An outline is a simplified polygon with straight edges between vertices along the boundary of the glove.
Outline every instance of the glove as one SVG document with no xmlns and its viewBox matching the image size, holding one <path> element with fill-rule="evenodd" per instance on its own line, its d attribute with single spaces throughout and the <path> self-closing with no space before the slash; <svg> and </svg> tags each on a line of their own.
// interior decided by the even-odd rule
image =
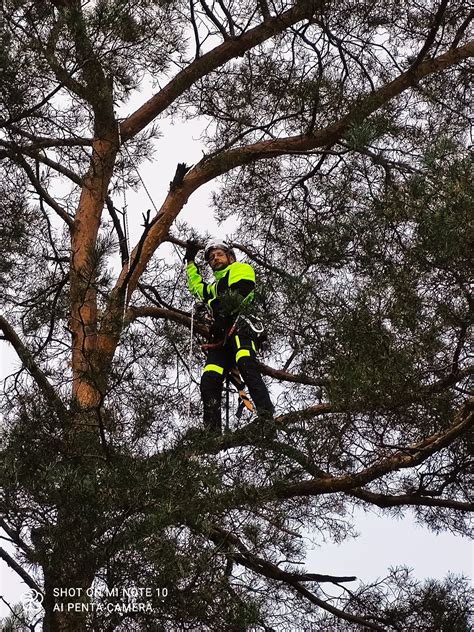
<svg viewBox="0 0 474 632">
<path fill-rule="evenodd" d="M 186 250 L 184 258 L 184 261 L 189 262 L 194 261 L 195 258 L 197 254 L 201 248 L 199 244 L 194 240 L 188 240 L 186 243 Z"/>
</svg>

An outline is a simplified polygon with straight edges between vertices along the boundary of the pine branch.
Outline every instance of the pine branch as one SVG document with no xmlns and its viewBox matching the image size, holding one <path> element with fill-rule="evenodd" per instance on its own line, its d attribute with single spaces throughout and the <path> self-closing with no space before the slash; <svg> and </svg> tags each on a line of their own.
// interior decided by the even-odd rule
<svg viewBox="0 0 474 632">
<path fill-rule="evenodd" d="M 457 413 L 453 424 L 446 430 L 431 436 L 417 443 L 408 446 L 391 456 L 381 460 L 377 463 L 356 473 L 336 477 L 322 473 L 315 478 L 294 483 L 279 482 L 274 485 L 260 487 L 248 485 L 237 488 L 219 497 L 218 502 L 245 502 L 250 498 L 254 504 L 265 503 L 279 499 L 288 499 L 298 497 L 305 497 L 342 492 L 356 495 L 360 493 L 363 486 L 392 472 L 414 467 L 422 463 L 435 453 L 448 446 L 465 433 L 474 425 L 474 398 L 470 398 Z M 228 436 L 220 437 L 202 448 L 192 448 L 188 454 L 207 453 L 216 453 L 223 449 L 240 445 L 250 445 L 254 442 L 245 436 L 251 434 L 248 429 L 254 426 L 256 430 L 259 426 L 254 422 Z M 460 505 L 456 509 L 465 510 Z"/>
<path fill-rule="evenodd" d="M 36 363 L 31 353 L 24 344 L 16 333 L 13 328 L 4 317 L 0 315 L 0 328 L 3 332 L 6 340 L 11 343 L 24 366 L 30 373 L 48 402 L 55 411 L 60 420 L 65 420 L 68 415 L 67 410 L 54 388 L 50 383 L 44 373 Z"/>
<path fill-rule="evenodd" d="M 257 574 L 286 584 L 305 598 L 310 602 L 344 620 L 361 625 L 368 629 L 384 632 L 384 628 L 364 617 L 353 615 L 337 608 L 319 598 L 300 583 L 302 581 L 327 581 L 335 583 L 354 581 L 356 577 L 336 577 L 314 574 L 295 574 L 281 570 L 278 566 L 251 553 L 238 537 L 219 527 L 212 526 L 209 535 L 214 542 L 222 547 L 229 548 L 229 544 L 236 548 L 239 552 L 232 551 L 228 553 L 235 561 Z M 308 579 L 313 576 L 328 579 Z"/>
<path fill-rule="evenodd" d="M 393 495 L 376 493 L 363 489 L 349 491 L 349 495 L 356 497 L 366 502 L 377 506 L 381 508 L 386 508 L 404 506 L 420 506 L 445 508 L 463 512 L 474 512 L 474 502 L 464 502 L 448 499 L 450 498 L 434 498 L 427 495 L 411 494 L 407 494 Z"/>
<path fill-rule="evenodd" d="M 445 13 L 447 7 L 449 3 L 449 0 L 442 0 L 439 6 L 433 21 L 433 24 L 423 46 L 419 52 L 415 60 L 408 70 L 412 71 L 416 69 L 422 61 L 435 40 L 436 34 L 440 26 Z"/>
<path fill-rule="evenodd" d="M 11 569 L 15 571 L 28 586 L 32 589 L 42 593 L 42 591 L 39 586 L 31 576 L 22 568 L 20 564 L 1 547 L 0 548 L 0 556 L 8 565 Z"/>
<path fill-rule="evenodd" d="M 42 185 L 40 181 L 37 177 L 34 171 L 23 157 L 17 154 L 10 153 L 10 157 L 24 170 L 33 186 L 38 194 L 65 223 L 66 223 L 71 230 L 74 225 L 74 220 L 61 205 L 56 202 L 56 201 Z"/>
<path fill-rule="evenodd" d="M 176 191 L 170 191 L 153 221 L 153 225 L 143 246 L 141 260 L 137 263 L 134 274 L 128 283 L 130 293 L 133 292 L 149 260 L 156 249 L 167 237 L 172 223 L 178 215 L 191 194 L 204 184 L 234 168 L 260 160 L 285 155 L 303 155 L 318 148 L 334 144 L 348 131 L 355 121 L 365 118 L 424 78 L 448 68 L 457 63 L 474 55 L 474 40 L 459 48 L 452 49 L 436 58 L 424 61 L 414 71 L 406 71 L 392 81 L 359 98 L 349 106 L 349 112 L 334 123 L 322 129 L 296 136 L 263 141 L 225 151 L 209 160 L 206 156 L 187 173 L 180 188 Z M 133 135 L 131 128 L 136 124 L 133 114 L 123 125 L 122 135 Z M 115 288 L 119 288 L 122 284 L 127 270 L 123 269 Z M 142 107 L 148 109 L 148 103 Z M 166 91 L 166 86 L 159 95 Z"/>
<path fill-rule="evenodd" d="M 262 43 L 300 21 L 311 18 L 316 11 L 320 10 L 322 2 L 318 0 L 298 0 L 291 9 L 279 15 L 266 18 L 262 23 L 235 39 L 228 39 L 207 53 L 196 59 L 186 68 L 178 73 L 167 85 L 125 120 L 121 123 L 121 137 L 125 141 L 134 136 L 145 127 L 181 95 L 200 79 L 214 70 L 222 66 L 232 59 L 241 56 L 247 51 Z"/>
</svg>

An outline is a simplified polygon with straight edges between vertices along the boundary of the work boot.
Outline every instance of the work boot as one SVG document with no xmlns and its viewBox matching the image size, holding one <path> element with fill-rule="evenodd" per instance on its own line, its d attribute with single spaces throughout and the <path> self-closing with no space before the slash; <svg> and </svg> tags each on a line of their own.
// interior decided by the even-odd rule
<svg viewBox="0 0 474 632">
<path fill-rule="evenodd" d="M 256 419 L 248 425 L 245 429 L 246 436 L 252 441 L 259 442 L 267 440 L 268 442 L 276 438 L 276 429 L 272 412 L 267 410 L 261 410 Z"/>
<path fill-rule="evenodd" d="M 201 442 L 209 436 L 207 430 L 201 427 L 191 427 L 182 436 L 181 440 L 187 442 L 196 443 Z"/>
</svg>

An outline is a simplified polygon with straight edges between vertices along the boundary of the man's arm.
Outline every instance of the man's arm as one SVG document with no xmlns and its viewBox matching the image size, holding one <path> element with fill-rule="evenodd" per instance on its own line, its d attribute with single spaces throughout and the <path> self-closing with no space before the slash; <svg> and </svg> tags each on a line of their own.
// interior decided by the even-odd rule
<svg viewBox="0 0 474 632">
<path fill-rule="evenodd" d="M 187 284 L 190 291 L 195 297 L 203 301 L 207 302 L 209 296 L 208 285 L 203 280 L 195 263 L 195 258 L 197 254 L 201 249 L 201 245 L 194 239 L 189 239 L 186 243 L 186 250 L 184 259 L 187 263 L 186 268 Z"/>
<path fill-rule="evenodd" d="M 233 293 L 237 293 L 241 298 L 241 308 L 253 300 L 255 287 L 255 273 L 253 269 L 249 264 L 236 262 L 231 267 L 229 277 L 229 290 Z"/>
<path fill-rule="evenodd" d="M 204 282 L 194 261 L 189 261 L 186 267 L 187 284 L 190 292 L 197 298 L 207 303 L 210 297 L 210 293 L 208 289 L 208 285 Z"/>
</svg>

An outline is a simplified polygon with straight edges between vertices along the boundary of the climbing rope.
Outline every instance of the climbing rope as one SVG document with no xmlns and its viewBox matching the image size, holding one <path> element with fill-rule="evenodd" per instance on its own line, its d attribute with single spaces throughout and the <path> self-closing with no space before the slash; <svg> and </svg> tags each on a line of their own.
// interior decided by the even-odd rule
<svg viewBox="0 0 474 632">
<path fill-rule="evenodd" d="M 158 213 L 158 209 L 139 171 L 126 145 L 123 145 L 131 164 L 137 175 L 139 180 L 149 199 L 156 213 Z"/>
<path fill-rule="evenodd" d="M 126 145 L 122 143 L 120 128 L 120 122 L 118 119 L 118 134 L 119 148 L 123 148 L 127 155 L 131 165 L 135 172 L 156 214 L 158 214 L 158 208 L 146 185 L 146 184 Z M 194 336 L 194 301 L 191 310 L 190 344 L 189 347 L 188 364 L 189 382 L 188 391 L 187 414 L 189 419 L 191 415 L 191 394 L 193 378 L 192 373 L 193 340 Z M 128 208 L 126 196 L 125 178 L 122 172 L 123 188 L 123 213 L 124 235 L 126 243 L 128 256 L 128 270 L 130 270 L 131 264 L 131 259 L 130 236 L 128 221 Z M 124 305 L 124 316 L 125 318 L 126 308 L 128 300 L 128 289 L 127 287 Z M 177 251 L 176 244 L 172 244 L 176 253 Z"/>
<path fill-rule="evenodd" d="M 191 316 L 190 339 L 189 351 L 188 362 L 189 382 L 188 391 L 188 403 L 187 412 L 188 420 L 191 416 L 191 396 L 192 374 L 192 363 L 193 345 L 194 323 L 194 301 L 191 310 Z"/>
<path fill-rule="evenodd" d="M 122 210 L 124 229 L 124 234 L 128 257 L 128 263 L 127 261 L 128 270 L 130 270 L 131 259 L 130 244 L 129 234 L 128 215 L 128 206 L 126 196 L 126 191 L 124 186 L 123 193 L 123 210 Z"/>
<path fill-rule="evenodd" d="M 225 429 L 226 434 L 229 430 L 230 407 L 230 379 L 229 372 L 227 372 L 226 379 L 226 408 Z"/>
</svg>

